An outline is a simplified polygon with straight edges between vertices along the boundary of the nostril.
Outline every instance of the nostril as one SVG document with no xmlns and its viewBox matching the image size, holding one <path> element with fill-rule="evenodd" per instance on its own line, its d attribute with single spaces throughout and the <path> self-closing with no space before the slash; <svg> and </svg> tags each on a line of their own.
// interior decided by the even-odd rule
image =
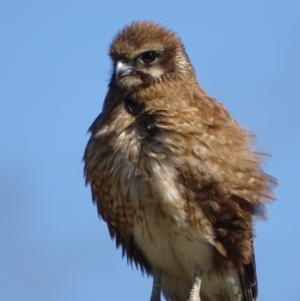
<svg viewBox="0 0 300 301">
<path fill-rule="evenodd" d="M 117 62 L 115 66 L 115 75 L 117 80 L 118 80 L 131 74 L 132 74 L 133 70 L 132 66 L 131 66 L 129 61 L 124 59 L 117 61 Z"/>
</svg>

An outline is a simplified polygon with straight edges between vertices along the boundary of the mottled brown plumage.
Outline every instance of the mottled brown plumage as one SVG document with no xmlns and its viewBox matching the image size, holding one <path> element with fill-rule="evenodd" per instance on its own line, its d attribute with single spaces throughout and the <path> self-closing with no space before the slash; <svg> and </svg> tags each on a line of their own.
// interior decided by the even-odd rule
<svg viewBox="0 0 300 301">
<path fill-rule="evenodd" d="M 135 22 L 123 29 L 115 38 L 109 52 L 115 66 L 102 112 L 90 127 L 91 136 L 84 154 L 86 180 L 91 186 L 93 200 L 96 204 L 100 215 L 107 223 L 110 234 L 123 249 L 123 254 L 148 274 L 154 275 L 155 283 L 151 300 L 159 300 L 160 289 L 169 301 L 199 300 L 199 288 L 202 301 L 250 301 L 257 297 L 257 288 L 253 244 L 253 219 L 263 215 L 265 203 L 274 199 L 270 185 L 276 181 L 262 171 L 260 155 L 252 150 L 252 136 L 245 130 L 241 128 L 222 105 L 204 92 L 197 82 L 196 75 L 180 40 L 174 33 L 152 22 Z"/>
</svg>

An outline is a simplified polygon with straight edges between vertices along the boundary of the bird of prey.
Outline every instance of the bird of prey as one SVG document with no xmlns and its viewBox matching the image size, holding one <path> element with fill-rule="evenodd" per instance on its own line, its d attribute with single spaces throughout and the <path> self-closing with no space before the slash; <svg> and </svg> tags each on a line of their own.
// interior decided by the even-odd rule
<svg viewBox="0 0 300 301">
<path fill-rule="evenodd" d="M 257 298 L 257 284 L 253 245 L 253 221 L 264 215 L 265 204 L 273 200 L 272 185 L 276 181 L 261 169 L 261 154 L 252 149 L 253 136 L 237 123 L 223 105 L 207 94 L 197 82 L 195 71 L 180 39 L 175 33 L 151 21 L 132 22 L 116 35 L 109 49 L 113 70 L 102 111 L 90 127 L 91 136 L 84 152 L 84 169 L 86 181 L 91 187 L 93 201 L 97 205 L 98 213 L 107 224 L 110 235 L 122 249 L 129 262 L 137 265 L 146 274 L 153 276 L 152 301 L 159 301 L 162 293 L 168 301 L 251 301 Z"/>
</svg>

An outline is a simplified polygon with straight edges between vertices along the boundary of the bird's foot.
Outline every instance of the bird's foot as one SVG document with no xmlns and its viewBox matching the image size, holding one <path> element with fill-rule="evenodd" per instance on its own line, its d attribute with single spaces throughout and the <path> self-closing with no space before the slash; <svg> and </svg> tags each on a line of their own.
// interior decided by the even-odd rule
<svg viewBox="0 0 300 301">
<path fill-rule="evenodd" d="M 195 271 L 194 281 L 190 292 L 189 297 L 187 301 L 202 301 L 200 300 L 200 296 L 201 280 L 202 272 L 200 268 L 197 268 Z"/>
<path fill-rule="evenodd" d="M 161 299 L 161 278 L 162 272 L 159 268 L 158 270 L 155 270 L 153 274 L 153 283 L 151 296 L 150 301 L 160 301 Z"/>
</svg>

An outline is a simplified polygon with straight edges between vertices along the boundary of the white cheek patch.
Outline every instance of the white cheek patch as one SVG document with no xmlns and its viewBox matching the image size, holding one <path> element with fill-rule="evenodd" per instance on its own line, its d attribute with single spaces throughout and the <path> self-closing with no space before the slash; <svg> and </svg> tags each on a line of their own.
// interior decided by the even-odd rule
<svg viewBox="0 0 300 301">
<path fill-rule="evenodd" d="M 157 78 L 157 79 L 161 78 L 161 77 L 164 73 L 164 71 L 160 68 L 155 68 L 154 67 L 150 68 L 148 71 L 147 69 L 147 73 L 153 77 Z"/>
</svg>

